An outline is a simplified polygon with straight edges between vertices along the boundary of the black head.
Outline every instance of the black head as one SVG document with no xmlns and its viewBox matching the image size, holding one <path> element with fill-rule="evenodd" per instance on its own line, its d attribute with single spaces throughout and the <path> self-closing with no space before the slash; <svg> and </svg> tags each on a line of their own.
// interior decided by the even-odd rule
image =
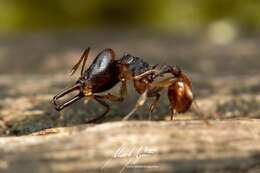
<svg viewBox="0 0 260 173">
<path fill-rule="evenodd" d="M 111 80 L 111 77 L 107 75 L 108 69 L 113 69 L 111 66 L 115 60 L 115 54 L 113 50 L 111 49 L 106 49 L 99 53 L 95 59 L 92 64 L 88 69 L 84 71 L 84 67 L 87 59 L 90 48 L 87 48 L 84 52 L 77 64 L 72 68 L 72 73 L 70 74 L 74 74 L 78 68 L 82 61 L 83 61 L 82 69 L 81 70 L 81 74 L 77 81 L 75 85 L 68 89 L 64 90 L 58 94 L 53 98 L 53 103 L 55 106 L 57 110 L 61 110 L 66 107 L 83 97 L 93 95 L 96 91 L 105 89 L 113 86 L 117 81 L 115 81 Z M 77 90 L 79 93 L 68 101 L 63 104 L 59 105 L 56 103 L 58 99 L 72 92 L 76 92 Z M 105 87 L 101 85 L 109 85 Z M 115 73 L 111 72 L 109 73 L 113 74 Z"/>
<path fill-rule="evenodd" d="M 78 78 L 77 85 L 78 83 L 81 85 L 82 91 L 86 97 L 87 96 L 92 95 L 92 93 L 100 92 L 103 90 L 105 90 L 111 86 L 111 88 L 114 84 L 114 83 L 118 81 L 118 71 L 116 65 L 115 54 L 113 50 L 109 48 L 105 49 L 97 55 L 90 67 L 86 70 L 85 71 L 82 76 Z"/>
</svg>

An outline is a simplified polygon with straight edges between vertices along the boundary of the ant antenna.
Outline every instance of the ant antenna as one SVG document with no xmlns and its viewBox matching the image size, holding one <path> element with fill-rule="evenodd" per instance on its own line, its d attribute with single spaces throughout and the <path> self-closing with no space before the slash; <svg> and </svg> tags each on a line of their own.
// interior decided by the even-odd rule
<svg viewBox="0 0 260 173">
<path fill-rule="evenodd" d="M 83 59 L 83 64 L 81 70 L 81 77 L 83 75 L 85 64 L 88 57 L 89 51 L 90 51 L 90 47 L 86 48 L 88 49 L 85 49 L 84 53 L 82 55 L 79 60 L 74 66 L 71 71 L 70 75 L 73 75 L 77 70 Z"/>
</svg>

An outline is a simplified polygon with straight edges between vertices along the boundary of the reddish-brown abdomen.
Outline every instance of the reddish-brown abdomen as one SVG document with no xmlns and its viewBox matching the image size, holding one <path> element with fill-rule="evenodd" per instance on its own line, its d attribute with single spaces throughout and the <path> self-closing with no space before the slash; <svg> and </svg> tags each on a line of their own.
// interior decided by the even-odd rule
<svg viewBox="0 0 260 173">
<path fill-rule="evenodd" d="M 179 113 L 183 113 L 187 111 L 190 107 L 192 103 L 193 99 L 192 89 L 191 84 L 187 77 L 183 74 L 182 74 L 175 83 L 172 84 L 168 89 L 168 96 L 171 107 L 177 112 Z"/>
</svg>

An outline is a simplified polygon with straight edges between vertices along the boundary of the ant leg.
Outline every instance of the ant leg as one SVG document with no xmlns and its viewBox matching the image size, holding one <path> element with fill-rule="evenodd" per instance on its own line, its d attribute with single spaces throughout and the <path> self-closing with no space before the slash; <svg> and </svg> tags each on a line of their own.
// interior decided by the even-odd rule
<svg viewBox="0 0 260 173">
<path fill-rule="evenodd" d="M 171 113 L 171 120 L 173 120 L 173 118 L 176 114 L 176 110 L 173 108 L 170 109 Z"/>
<path fill-rule="evenodd" d="M 165 79 L 160 81 L 151 83 L 149 84 L 150 86 L 159 87 L 168 87 L 177 81 L 177 79 L 173 77 L 169 77 Z M 172 120 L 173 120 L 173 116 L 177 115 L 176 114 L 176 110 L 175 109 L 171 107 L 170 109 L 171 119 Z M 156 101 L 155 99 L 154 103 Z"/>
<path fill-rule="evenodd" d="M 98 98 L 102 98 L 103 100 L 103 98 L 107 99 L 111 101 L 116 101 L 123 102 L 124 98 L 125 99 L 127 92 L 126 81 L 122 81 L 122 84 L 120 90 L 120 97 L 112 95 L 113 94 L 107 93 L 107 94 L 103 96 L 97 95 Z"/>
<path fill-rule="evenodd" d="M 127 90 L 126 81 L 124 80 L 120 82 L 122 82 L 122 84 L 120 90 L 120 99 L 119 97 L 118 101 L 122 102 L 125 98 L 127 94 Z"/>
<path fill-rule="evenodd" d="M 154 110 L 160 98 L 160 94 L 158 92 L 156 95 L 156 99 L 150 104 L 149 111 L 149 120 L 152 120 L 152 113 Z"/>
<path fill-rule="evenodd" d="M 128 68 L 126 64 L 125 66 L 124 64 L 120 66 L 120 78 L 124 80 L 139 80 L 145 77 L 150 74 L 158 74 L 161 72 L 159 71 L 154 69 L 150 70 L 147 71 L 137 76 L 134 76 L 133 78 L 132 73 Z"/>
<path fill-rule="evenodd" d="M 141 107 L 142 107 L 142 106 L 146 100 L 147 96 L 148 88 L 147 86 L 145 90 L 139 98 L 135 107 L 130 113 L 123 118 L 123 120 L 127 120 L 134 115 L 135 112 Z"/>
<path fill-rule="evenodd" d="M 87 60 L 90 49 L 90 47 L 89 47 L 87 48 L 86 48 L 79 60 L 74 66 L 71 71 L 71 75 L 73 75 L 75 73 L 82 61 L 83 59 L 83 63 L 81 71 L 81 76 L 82 76 L 84 69 L 86 61 Z"/>
<path fill-rule="evenodd" d="M 161 65 L 160 72 L 160 73 L 155 75 L 155 77 L 162 76 L 164 74 L 170 73 L 175 76 L 177 75 L 177 76 L 181 74 L 182 73 L 180 68 L 178 66 L 164 65 L 162 67 Z"/>
<path fill-rule="evenodd" d="M 109 93 L 103 96 L 97 95 L 96 95 L 93 97 L 92 98 L 96 98 L 94 99 L 99 102 L 101 104 L 107 108 L 106 112 L 104 113 L 99 117 L 93 120 L 88 121 L 87 123 L 96 123 L 94 122 L 98 121 L 104 117 L 105 117 L 105 116 L 110 110 L 110 108 L 108 104 L 101 100 L 99 99 L 105 99 L 103 98 L 113 101 L 121 101 L 121 103 L 124 99 L 126 95 L 127 90 L 126 89 L 126 82 L 124 81 L 122 81 L 122 85 L 120 91 L 120 97 L 119 97 L 112 95 Z M 90 96 L 89 99 L 85 102 L 88 103 L 91 98 L 91 97 Z"/>
<path fill-rule="evenodd" d="M 168 77 L 168 78 L 161 80 L 161 81 L 149 83 L 150 86 L 157 87 L 167 87 L 171 85 L 177 81 L 177 78 L 172 77 Z"/>
<path fill-rule="evenodd" d="M 110 106 L 105 102 L 99 99 L 98 97 L 94 96 L 94 99 L 102 105 L 106 107 L 107 109 L 102 115 L 92 120 L 87 121 L 86 123 L 95 123 L 100 120 L 103 119 L 110 110 Z"/>
<path fill-rule="evenodd" d="M 138 80 L 142 79 L 142 78 L 147 76 L 148 75 L 153 73 L 154 74 L 158 74 L 161 72 L 157 70 L 152 69 L 154 70 L 149 70 L 137 76 L 133 77 L 134 80 Z"/>
<path fill-rule="evenodd" d="M 160 98 L 160 94 L 157 92 L 159 92 L 165 88 L 162 87 L 154 87 L 153 89 L 149 90 L 148 95 L 148 97 L 156 97 L 156 99 L 150 104 L 149 109 L 149 120 L 152 120 L 152 113 L 154 110 Z"/>
</svg>

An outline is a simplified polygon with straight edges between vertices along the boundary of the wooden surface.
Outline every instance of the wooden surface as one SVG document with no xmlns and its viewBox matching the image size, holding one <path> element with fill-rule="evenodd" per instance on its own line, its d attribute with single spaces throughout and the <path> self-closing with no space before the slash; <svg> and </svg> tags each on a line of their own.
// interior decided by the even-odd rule
<svg viewBox="0 0 260 173">
<path fill-rule="evenodd" d="M 252 38 L 239 38 L 227 45 L 217 45 L 211 42 L 203 34 L 195 37 L 172 35 L 168 33 L 137 31 L 133 32 L 125 31 L 107 30 L 109 31 L 82 31 L 78 32 L 26 34 L 0 38 L 0 172 L 19 172 L 23 173 L 36 172 L 153 172 L 260 172 L 260 80 L 259 59 L 260 53 L 258 47 L 260 38 L 256 36 Z M 124 122 L 119 121 L 134 107 L 139 95 L 134 91 L 132 82 L 128 82 L 128 95 L 123 103 L 114 103 L 108 102 L 111 106 L 111 111 L 103 124 L 85 126 L 84 122 L 100 115 L 105 109 L 93 101 L 84 105 L 84 99 L 59 113 L 53 107 L 51 100 L 54 95 L 60 91 L 73 85 L 79 74 L 70 77 L 69 72 L 80 56 L 83 50 L 88 46 L 92 47 L 87 64 L 91 63 L 94 57 L 103 49 L 109 47 L 114 49 L 118 58 L 125 52 L 141 57 L 146 61 L 152 64 L 167 64 L 178 65 L 185 72 L 192 82 L 194 94 L 200 107 L 211 123 L 210 127 L 206 126 L 192 110 L 176 117 L 174 121 L 169 121 L 168 100 L 166 90 L 162 94 L 156 110 L 153 114 L 153 121 L 148 121 L 148 107 L 153 99 L 148 99 L 144 107 L 137 112 L 134 121 Z M 119 85 L 109 91 L 115 95 L 119 95 Z"/>
</svg>

